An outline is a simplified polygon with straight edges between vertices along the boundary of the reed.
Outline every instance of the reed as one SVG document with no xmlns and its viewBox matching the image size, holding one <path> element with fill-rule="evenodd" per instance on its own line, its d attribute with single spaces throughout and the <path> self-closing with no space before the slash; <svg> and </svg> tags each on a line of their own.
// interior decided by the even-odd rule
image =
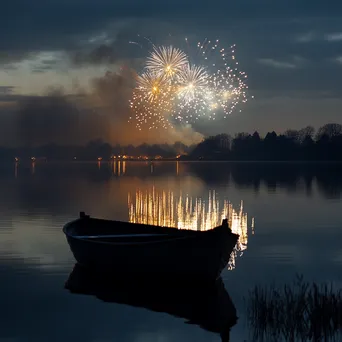
<svg viewBox="0 0 342 342">
<path fill-rule="evenodd" d="M 279 341 L 283 340 L 290 341 L 327 341 L 336 340 L 341 341 L 342 323 L 342 290 L 334 290 L 333 284 L 323 284 L 311 283 L 304 281 L 303 276 L 297 275 L 295 279 L 292 283 L 283 285 L 279 287 L 274 284 L 263 286 L 256 286 L 250 290 L 246 299 L 246 303 L 248 324 L 253 337 L 253 341 Z"/>
</svg>

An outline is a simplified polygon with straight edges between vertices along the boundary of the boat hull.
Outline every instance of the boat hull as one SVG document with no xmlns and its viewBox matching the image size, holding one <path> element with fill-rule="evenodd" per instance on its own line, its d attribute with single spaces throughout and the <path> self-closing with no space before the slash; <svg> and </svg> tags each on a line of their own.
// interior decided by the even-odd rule
<svg viewBox="0 0 342 342">
<path fill-rule="evenodd" d="M 238 235 L 232 234 L 228 227 L 221 226 L 214 229 L 203 232 L 176 230 L 179 232 L 171 234 L 169 239 L 163 239 L 159 241 L 145 242 L 128 242 L 112 243 L 82 239 L 66 232 L 67 240 L 71 250 L 77 262 L 83 266 L 109 272 L 142 274 L 145 276 L 168 276 L 176 274 L 184 278 L 188 277 L 195 278 L 217 279 L 229 261 L 230 255 L 238 239 Z M 158 231 L 157 227 L 155 231 L 148 231 L 149 233 L 158 232 L 167 232 L 169 228 L 159 227 L 163 231 Z M 112 223 L 112 231 L 116 232 L 121 229 Z M 140 233 L 146 233 L 142 229 Z"/>
</svg>

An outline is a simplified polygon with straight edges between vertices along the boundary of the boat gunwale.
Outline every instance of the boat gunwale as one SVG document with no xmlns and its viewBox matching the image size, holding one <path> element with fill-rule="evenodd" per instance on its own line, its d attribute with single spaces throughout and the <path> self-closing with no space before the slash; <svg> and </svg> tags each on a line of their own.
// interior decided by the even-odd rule
<svg viewBox="0 0 342 342">
<path fill-rule="evenodd" d="M 173 227 L 162 226 L 141 224 L 142 223 L 134 223 L 122 221 L 93 218 L 88 217 L 82 218 L 82 217 L 71 221 L 67 223 L 63 226 L 63 233 L 69 238 L 77 241 L 77 240 L 90 243 L 102 244 L 111 245 L 135 245 L 156 243 L 167 242 L 173 241 L 181 239 L 186 239 L 203 237 L 204 236 L 197 233 L 207 233 L 215 231 L 224 229 L 223 225 L 220 225 L 205 231 L 199 231 L 187 229 L 181 229 Z M 152 228 L 161 228 L 170 229 L 187 232 L 193 232 L 197 234 L 183 236 L 179 237 L 175 237 L 174 239 L 167 239 L 158 241 L 137 243 L 113 243 L 109 241 L 103 241 L 92 239 L 84 238 L 80 238 L 76 235 L 72 234 L 68 229 L 82 220 L 94 220 L 102 222 L 111 223 L 126 224 L 140 226 L 148 226 Z M 232 232 L 232 230 L 228 227 L 229 230 L 232 237 L 236 238 L 238 241 L 239 235 Z M 140 235 L 138 232 L 136 235 Z M 164 234 L 167 235 L 172 235 L 170 234 Z M 154 235 L 159 235 L 158 233 Z"/>
</svg>

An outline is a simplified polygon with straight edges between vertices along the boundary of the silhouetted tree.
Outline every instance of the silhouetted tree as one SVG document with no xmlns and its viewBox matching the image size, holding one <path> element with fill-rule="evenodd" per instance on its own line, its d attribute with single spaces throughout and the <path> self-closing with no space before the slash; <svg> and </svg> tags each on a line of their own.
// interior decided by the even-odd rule
<svg viewBox="0 0 342 342">
<path fill-rule="evenodd" d="M 299 142 L 301 143 L 308 137 L 313 138 L 315 131 L 315 130 L 312 126 L 308 126 L 304 128 L 303 128 L 298 131 L 299 135 Z"/>
<path fill-rule="evenodd" d="M 289 140 L 290 140 L 295 143 L 299 143 L 300 141 L 300 135 L 299 131 L 290 129 L 284 132 L 284 136 Z"/>
<path fill-rule="evenodd" d="M 335 123 L 329 123 L 319 128 L 319 129 L 317 133 L 316 140 L 319 140 L 325 135 L 330 139 L 335 136 L 338 136 L 342 134 L 342 125 Z"/>
</svg>

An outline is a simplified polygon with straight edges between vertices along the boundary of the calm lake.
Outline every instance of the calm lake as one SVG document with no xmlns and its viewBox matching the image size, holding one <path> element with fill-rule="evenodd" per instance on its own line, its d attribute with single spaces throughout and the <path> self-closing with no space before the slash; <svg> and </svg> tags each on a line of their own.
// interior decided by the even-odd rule
<svg viewBox="0 0 342 342">
<path fill-rule="evenodd" d="M 63 287 L 76 264 L 61 229 L 64 223 L 77 217 L 82 210 L 92 216 L 136 222 L 176 226 L 181 228 L 208 229 L 220 223 L 227 215 L 233 231 L 241 235 L 229 265 L 222 275 L 224 285 L 236 308 L 239 319 L 230 334 L 231 341 L 252 341 L 250 329 L 247 324 L 244 298 L 255 284 L 292 282 L 297 273 L 304 275 L 306 280 L 333 281 L 336 286 L 342 287 L 342 164 L 255 163 L 156 162 L 152 164 L 140 162 L 92 163 L 38 163 L 0 164 L 0 289 L 1 317 L 0 341 L 73 341 L 94 342 L 125 341 L 144 342 L 221 341 L 220 336 L 193 324 L 186 324 L 186 319 L 129 305 L 103 302 L 94 296 L 72 294 Z"/>
</svg>

